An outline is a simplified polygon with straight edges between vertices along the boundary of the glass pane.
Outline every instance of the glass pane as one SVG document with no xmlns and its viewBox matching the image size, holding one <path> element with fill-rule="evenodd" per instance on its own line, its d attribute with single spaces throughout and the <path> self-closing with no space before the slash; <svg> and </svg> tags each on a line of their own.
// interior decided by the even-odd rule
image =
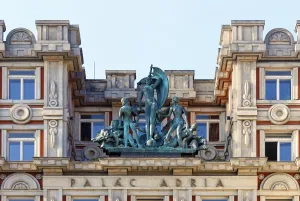
<svg viewBox="0 0 300 201">
<path fill-rule="evenodd" d="M 277 143 L 279 142 L 266 142 L 265 145 L 265 156 L 268 157 L 268 161 L 277 161 Z"/>
<path fill-rule="evenodd" d="M 33 133 L 9 133 L 8 136 L 8 138 L 34 138 L 35 137 Z"/>
<path fill-rule="evenodd" d="M 280 92 L 280 100 L 291 100 L 291 80 L 279 80 L 280 90 L 279 88 Z"/>
<path fill-rule="evenodd" d="M 81 141 L 91 141 L 91 123 L 81 123 Z"/>
<path fill-rule="evenodd" d="M 32 199 L 9 199 L 9 201 L 35 201 Z"/>
<path fill-rule="evenodd" d="M 9 142 L 9 161 L 20 161 L 20 142 Z"/>
<path fill-rule="evenodd" d="M 209 141 L 219 141 L 219 123 L 209 123 Z"/>
<path fill-rule="evenodd" d="M 291 143 L 289 142 L 280 142 L 280 161 L 291 161 Z"/>
<path fill-rule="evenodd" d="M 24 79 L 24 100 L 31 100 L 35 99 L 35 83 L 34 79 Z"/>
<path fill-rule="evenodd" d="M 207 133 L 206 135 L 207 129 L 207 123 L 198 123 L 197 126 L 197 130 L 196 132 L 198 136 L 201 136 L 205 139 L 207 139 Z"/>
<path fill-rule="evenodd" d="M 266 70 L 265 75 L 272 76 L 287 76 L 291 75 L 291 71 L 267 71 Z"/>
<path fill-rule="evenodd" d="M 20 94 L 21 90 L 21 84 L 20 79 L 9 79 L 9 99 L 16 100 L 20 100 L 21 98 Z"/>
<path fill-rule="evenodd" d="M 35 75 L 35 71 L 33 70 L 29 70 L 31 71 L 27 70 L 29 71 L 16 71 L 18 70 L 14 71 L 16 70 L 10 70 L 9 73 L 9 75 Z"/>
<path fill-rule="evenodd" d="M 81 119 L 104 119 L 104 114 L 96 114 L 94 115 L 81 115 Z"/>
<path fill-rule="evenodd" d="M 266 100 L 275 100 L 277 99 L 276 94 L 277 94 L 276 89 L 276 84 L 277 80 L 266 80 L 266 92 L 265 96 Z"/>
<path fill-rule="evenodd" d="M 207 115 L 196 115 L 196 120 L 203 119 L 209 119 L 209 116 Z"/>
<path fill-rule="evenodd" d="M 93 122 L 93 134 L 92 138 L 95 138 L 98 132 L 99 133 L 104 127 L 104 122 Z"/>
<path fill-rule="evenodd" d="M 34 154 L 34 142 L 23 142 L 23 160 L 26 161 L 32 161 Z"/>
</svg>

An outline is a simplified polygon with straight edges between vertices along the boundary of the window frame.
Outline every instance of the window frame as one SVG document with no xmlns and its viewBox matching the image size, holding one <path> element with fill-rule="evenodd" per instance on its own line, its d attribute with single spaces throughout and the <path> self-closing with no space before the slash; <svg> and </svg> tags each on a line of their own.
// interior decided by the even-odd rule
<svg viewBox="0 0 300 201">
<path fill-rule="evenodd" d="M 265 69 L 264 70 L 264 83 L 265 89 L 264 94 L 265 100 L 269 100 L 272 101 L 271 99 L 266 99 L 267 88 L 266 87 L 266 81 L 269 80 L 276 80 L 276 99 L 274 100 L 273 101 L 277 100 L 281 100 L 280 97 L 280 80 L 289 80 L 290 82 L 290 99 L 287 100 L 293 100 L 293 70 L 291 69 L 281 69 L 277 70 L 271 69 L 273 70 Z M 287 71 L 291 72 L 291 75 L 266 75 L 266 72 L 285 72 Z M 282 101 L 284 101 L 283 99 Z"/>
<path fill-rule="evenodd" d="M 293 148 L 294 150 L 292 135 L 291 133 L 283 133 L 282 135 L 278 135 L 278 137 L 267 137 L 266 135 L 265 139 L 265 143 L 268 142 L 277 142 L 277 162 L 289 162 L 293 161 Z M 290 161 L 280 161 L 280 143 L 283 142 L 290 142 L 291 144 L 291 154 L 290 158 L 291 157 Z M 268 133 L 267 135 L 272 135 L 272 133 Z"/>
<path fill-rule="evenodd" d="M 8 161 L 15 162 L 25 162 L 24 159 L 24 154 L 23 145 L 24 141 L 27 142 L 34 142 L 34 154 L 33 156 L 34 158 L 37 152 L 37 144 L 36 131 L 29 130 L 27 131 L 8 131 L 7 134 L 7 145 L 6 158 Z M 10 160 L 9 155 L 9 148 L 10 150 L 9 142 L 20 142 L 20 160 Z M 11 133 L 32 133 L 34 136 L 34 138 L 9 138 L 9 134 Z"/>
<path fill-rule="evenodd" d="M 103 128 L 107 127 L 105 125 L 105 114 L 104 112 L 102 113 L 80 113 L 79 116 L 79 130 L 80 132 L 79 137 L 79 141 L 82 141 L 81 136 L 81 124 L 84 123 L 91 123 L 91 140 L 93 137 L 93 123 L 96 122 L 96 123 L 98 122 L 102 122 L 103 124 Z M 103 119 L 82 119 L 82 115 L 83 116 L 85 115 L 103 115 Z"/>
<path fill-rule="evenodd" d="M 206 123 L 206 141 L 209 142 L 213 143 L 218 142 L 222 141 L 221 140 L 221 134 L 220 129 L 221 123 L 220 118 L 220 114 L 204 114 L 196 113 L 195 116 L 195 122 L 196 124 L 201 123 Z M 219 140 L 217 141 L 209 141 L 209 124 L 212 123 L 218 123 L 219 125 Z M 219 118 L 217 119 L 197 119 L 197 116 L 219 116 Z M 196 130 L 195 132 L 197 132 Z"/>
<path fill-rule="evenodd" d="M 11 68 L 7 69 L 7 99 L 10 100 L 30 100 L 37 100 L 37 75 L 38 77 L 36 68 L 32 69 L 28 68 L 20 69 L 9 69 Z M 12 99 L 9 97 L 10 91 L 10 80 L 12 79 L 19 79 L 20 81 L 20 99 Z M 30 80 L 34 79 L 34 98 L 32 99 L 24 99 L 24 80 L 27 80 L 25 79 Z M 10 71 L 34 71 L 35 75 L 9 75 Z"/>
</svg>

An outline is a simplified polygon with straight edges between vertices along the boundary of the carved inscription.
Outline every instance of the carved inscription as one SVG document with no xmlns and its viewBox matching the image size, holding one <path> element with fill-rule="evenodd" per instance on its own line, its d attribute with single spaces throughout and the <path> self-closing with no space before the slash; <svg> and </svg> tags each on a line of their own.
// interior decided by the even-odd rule
<svg viewBox="0 0 300 201">
<path fill-rule="evenodd" d="M 224 187 L 224 185 L 221 179 L 215 180 L 217 179 L 210 179 L 209 181 L 205 178 L 199 181 L 203 185 L 197 186 L 196 181 L 196 179 L 192 178 L 190 179 L 189 180 L 189 186 L 192 187 L 217 187 Z M 174 180 L 174 183 L 170 183 L 170 181 L 166 181 L 165 179 L 162 179 L 159 184 L 160 187 L 170 187 L 174 186 L 179 187 L 184 187 L 183 184 L 182 180 L 177 178 L 177 179 Z M 80 184 L 77 184 L 75 179 L 71 178 L 70 181 L 71 187 L 76 187 L 80 186 L 87 187 L 93 187 L 88 179 L 84 180 L 84 182 Z M 118 178 L 113 181 L 113 185 L 110 187 L 123 187 L 122 182 L 122 178 Z M 139 187 L 139 184 L 138 184 L 136 179 L 133 178 L 128 181 L 127 179 L 127 186 L 128 185 L 132 187 Z M 105 184 L 105 180 L 102 178 L 101 177 L 100 182 L 102 187 L 107 187 Z M 214 181 L 213 183 L 211 182 Z M 126 187 L 126 184 L 124 184 L 125 185 Z"/>
</svg>

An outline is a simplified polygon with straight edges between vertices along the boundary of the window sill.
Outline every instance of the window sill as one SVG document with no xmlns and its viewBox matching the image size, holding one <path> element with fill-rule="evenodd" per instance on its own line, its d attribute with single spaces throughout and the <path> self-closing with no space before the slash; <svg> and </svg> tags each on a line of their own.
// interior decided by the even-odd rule
<svg viewBox="0 0 300 201">
<path fill-rule="evenodd" d="M 29 104 L 34 105 L 32 104 L 39 105 L 44 105 L 44 100 L 0 100 L 0 105 L 7 104 L 12 104 L 10 105 L 21 103 L 25 104 Z"/>
<path fill-rule="evenodd" d="M 300 100 L 257 100 L 257 104 L 279 104 L 294 105 L 300 105 Z"/>
</svg>

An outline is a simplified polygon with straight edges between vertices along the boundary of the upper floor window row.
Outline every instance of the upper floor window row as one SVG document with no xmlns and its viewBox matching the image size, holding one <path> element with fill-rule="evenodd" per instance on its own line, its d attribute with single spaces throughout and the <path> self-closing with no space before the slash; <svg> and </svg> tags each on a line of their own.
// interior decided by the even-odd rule
<svg viewBox="0 0 300 201">
<path fill-rule="evenodd" d="M 292 88 L 292 72 L 290 71 L 265 71 L 265 99 L 268 100 L 291 100 Z"/>
<path fill-rule="evenodd" d="M 8 75 L 8 93 L 9 97 L 8 98 L 12 100 L 34 100 L 35 98 L 35 94 L 36 88 L 35 90 L 36 75 L 35 70 L 9 70 Z"/>
</svg>

